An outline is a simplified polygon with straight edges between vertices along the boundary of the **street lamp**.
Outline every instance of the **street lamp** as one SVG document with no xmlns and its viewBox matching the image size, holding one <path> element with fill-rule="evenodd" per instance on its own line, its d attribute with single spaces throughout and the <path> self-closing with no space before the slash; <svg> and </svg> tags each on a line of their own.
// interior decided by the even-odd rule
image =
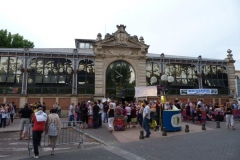
<svg viewBox="0 0 240 160">
<path fill-rule="evenodd" d="M 166 102 L 165 92 L 166 88 L 168 85 L 168 84 L 173 82 L 174 81 L 174 77 L 167 74 L 163 74 L 161 77 L 161 81 L 163 82 L 164 87 L 162 89 L 161 99 L 162 107 L 160 107 L 160 120 L 159 124 L 161 125 L 161 131 L 163 127 L 163 121 L 162 112 L 164 109 L 165 105 L 164 105 Z"/>
</svg>

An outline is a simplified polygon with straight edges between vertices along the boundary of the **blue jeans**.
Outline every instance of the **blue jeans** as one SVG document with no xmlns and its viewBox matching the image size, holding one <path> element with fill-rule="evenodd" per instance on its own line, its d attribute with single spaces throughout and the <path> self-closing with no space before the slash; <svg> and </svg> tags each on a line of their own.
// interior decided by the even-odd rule
<svg viewBox="0 0 240 160">
<path fill-rule="evenodd" d="M 103 122 L 106 123 L 104 122 L 108 123 L 108 117 L 107 112 L 103 112 L 104 116 L 103 114 Z"/>
<path fill-rule="evenodd" d="M 71 124 L 71 121 L 73 121 L 73 125 L 75 126 L 75 124 L 74 115 L 70 115 L 69 118 L 68 126 L 72 125 Z"/>
<path fill-rule="evenodd" d="M 149 119 L 147 118 L 145 118 L 144 117 L 142 126 L 146 132 L 146 136 L 149 137 L 151 133 L 150 132 L 149 123 Z"/>
</svg>

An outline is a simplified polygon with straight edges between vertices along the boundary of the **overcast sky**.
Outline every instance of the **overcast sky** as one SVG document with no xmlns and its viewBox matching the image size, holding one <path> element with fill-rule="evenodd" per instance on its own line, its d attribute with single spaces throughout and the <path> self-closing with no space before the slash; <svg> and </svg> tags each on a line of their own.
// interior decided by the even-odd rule
<svg viewBox="0 0 240 160">
<path fill-rule="evenodd" d="M 65 1 L 57 0 L 23 0 L 19 1 L 7 0 L 1 0 L 0 19 L 0 29 L 6 29 L 13 34 L 18 33 L 24 36 L 24 38 L 34 42 L 36 48 L 75 48 L 74 38 L 92 39 L 96 39 L 97 33 L 101 33 L 104 37 L 105 33 L 112 33 L 116 31 L 116 25 L 123 24 L 127 26 L 126 31 L 132 35 L 143 36 L 146 44 L 150 45 L 149 53 L 190 56 L 198 57 L 200 55 L 204 58 L 213 58 L 222 59 L 226 58 L 227 53 L 227 49 L 231 49 L 233 56 L 236 61 L 235 66 L 240 71 L 240 0 L 95 0 L 69 0 Z"/>
</svg>

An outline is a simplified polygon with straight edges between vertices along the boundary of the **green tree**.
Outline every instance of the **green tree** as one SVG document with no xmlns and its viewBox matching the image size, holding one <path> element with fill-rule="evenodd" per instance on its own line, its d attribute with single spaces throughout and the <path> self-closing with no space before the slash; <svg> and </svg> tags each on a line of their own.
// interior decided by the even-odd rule
<svg viewBox="0 0 240 160">
<path fill-rule="evenodd" d="M 34 48 L 34 43 L 30 41 L 29 41 L 22 36 L 17 33 L 12 35 L 11 32 L 6 31 L 8 30 L 2 30 L 4 29 L 0 30 L 0 48 L 22 48 L 26 47 L 30 48 Z"/>
</svg>

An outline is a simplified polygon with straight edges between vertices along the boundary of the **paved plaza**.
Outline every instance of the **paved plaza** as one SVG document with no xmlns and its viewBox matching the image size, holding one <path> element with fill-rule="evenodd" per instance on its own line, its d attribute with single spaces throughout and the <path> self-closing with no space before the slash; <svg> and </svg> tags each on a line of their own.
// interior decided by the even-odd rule
<svg viewBox="0 0 240 160">
<path fill-rule="evenodd" d="M 205 159 L 218 160 L 236 160 L 240 159 L 240 154 L 239 150 L 240 146 L 240 121 L 235 121 L 236 130 L 227 129 L 225 126 L 225 122 L 221 122 L 221 128 L 216 128 L 216 122 L 206 122 L 206 130 L 202 130 L 202 126 L 197 124 L 193 124 L 190 122 L 182 122 L 183 127 L 182 131 L 176 132 L 168 132 L 166 136 L 162 136 L 161 132 L 151 130 L 151 134 L 150 138 L 140 140 L 139 137 L 140 131 L 143 130 L 139 125 L 135 128 L 130 128 L 125 131 L 121 131 L 110 133 L 107 128 L 107 124 L 105 123 L 102 128 L 94 129 L 86 129 L 84 139 L 84 149 L 78 149 L 76 144 L 57 146 L 56 151 L 54 156 L 50 156 L 50 147 L 42 147 L 40 150 L 40 159 L 78 159 L 89 159 L 94 160 L 103 159 L 113 159 L 119 160 L 124 159 L 153 160 L 158 159 L 165 160 L 190 160 L 194 159 L 199 160 Z M 27 140 L 18 141 L 18 134 L 19 120 L 15 119 L 14 123 L 4 129 L 0 128 L 0 159 L 31 159 L 33 158 L 28 156 L 27 145 Z M 190 131 L 189 133 L 185 133 L 185 124 L 189 125 Z M 66 118 L 62 118 L 62 122 L 68 119 Z"/>
</svg>

